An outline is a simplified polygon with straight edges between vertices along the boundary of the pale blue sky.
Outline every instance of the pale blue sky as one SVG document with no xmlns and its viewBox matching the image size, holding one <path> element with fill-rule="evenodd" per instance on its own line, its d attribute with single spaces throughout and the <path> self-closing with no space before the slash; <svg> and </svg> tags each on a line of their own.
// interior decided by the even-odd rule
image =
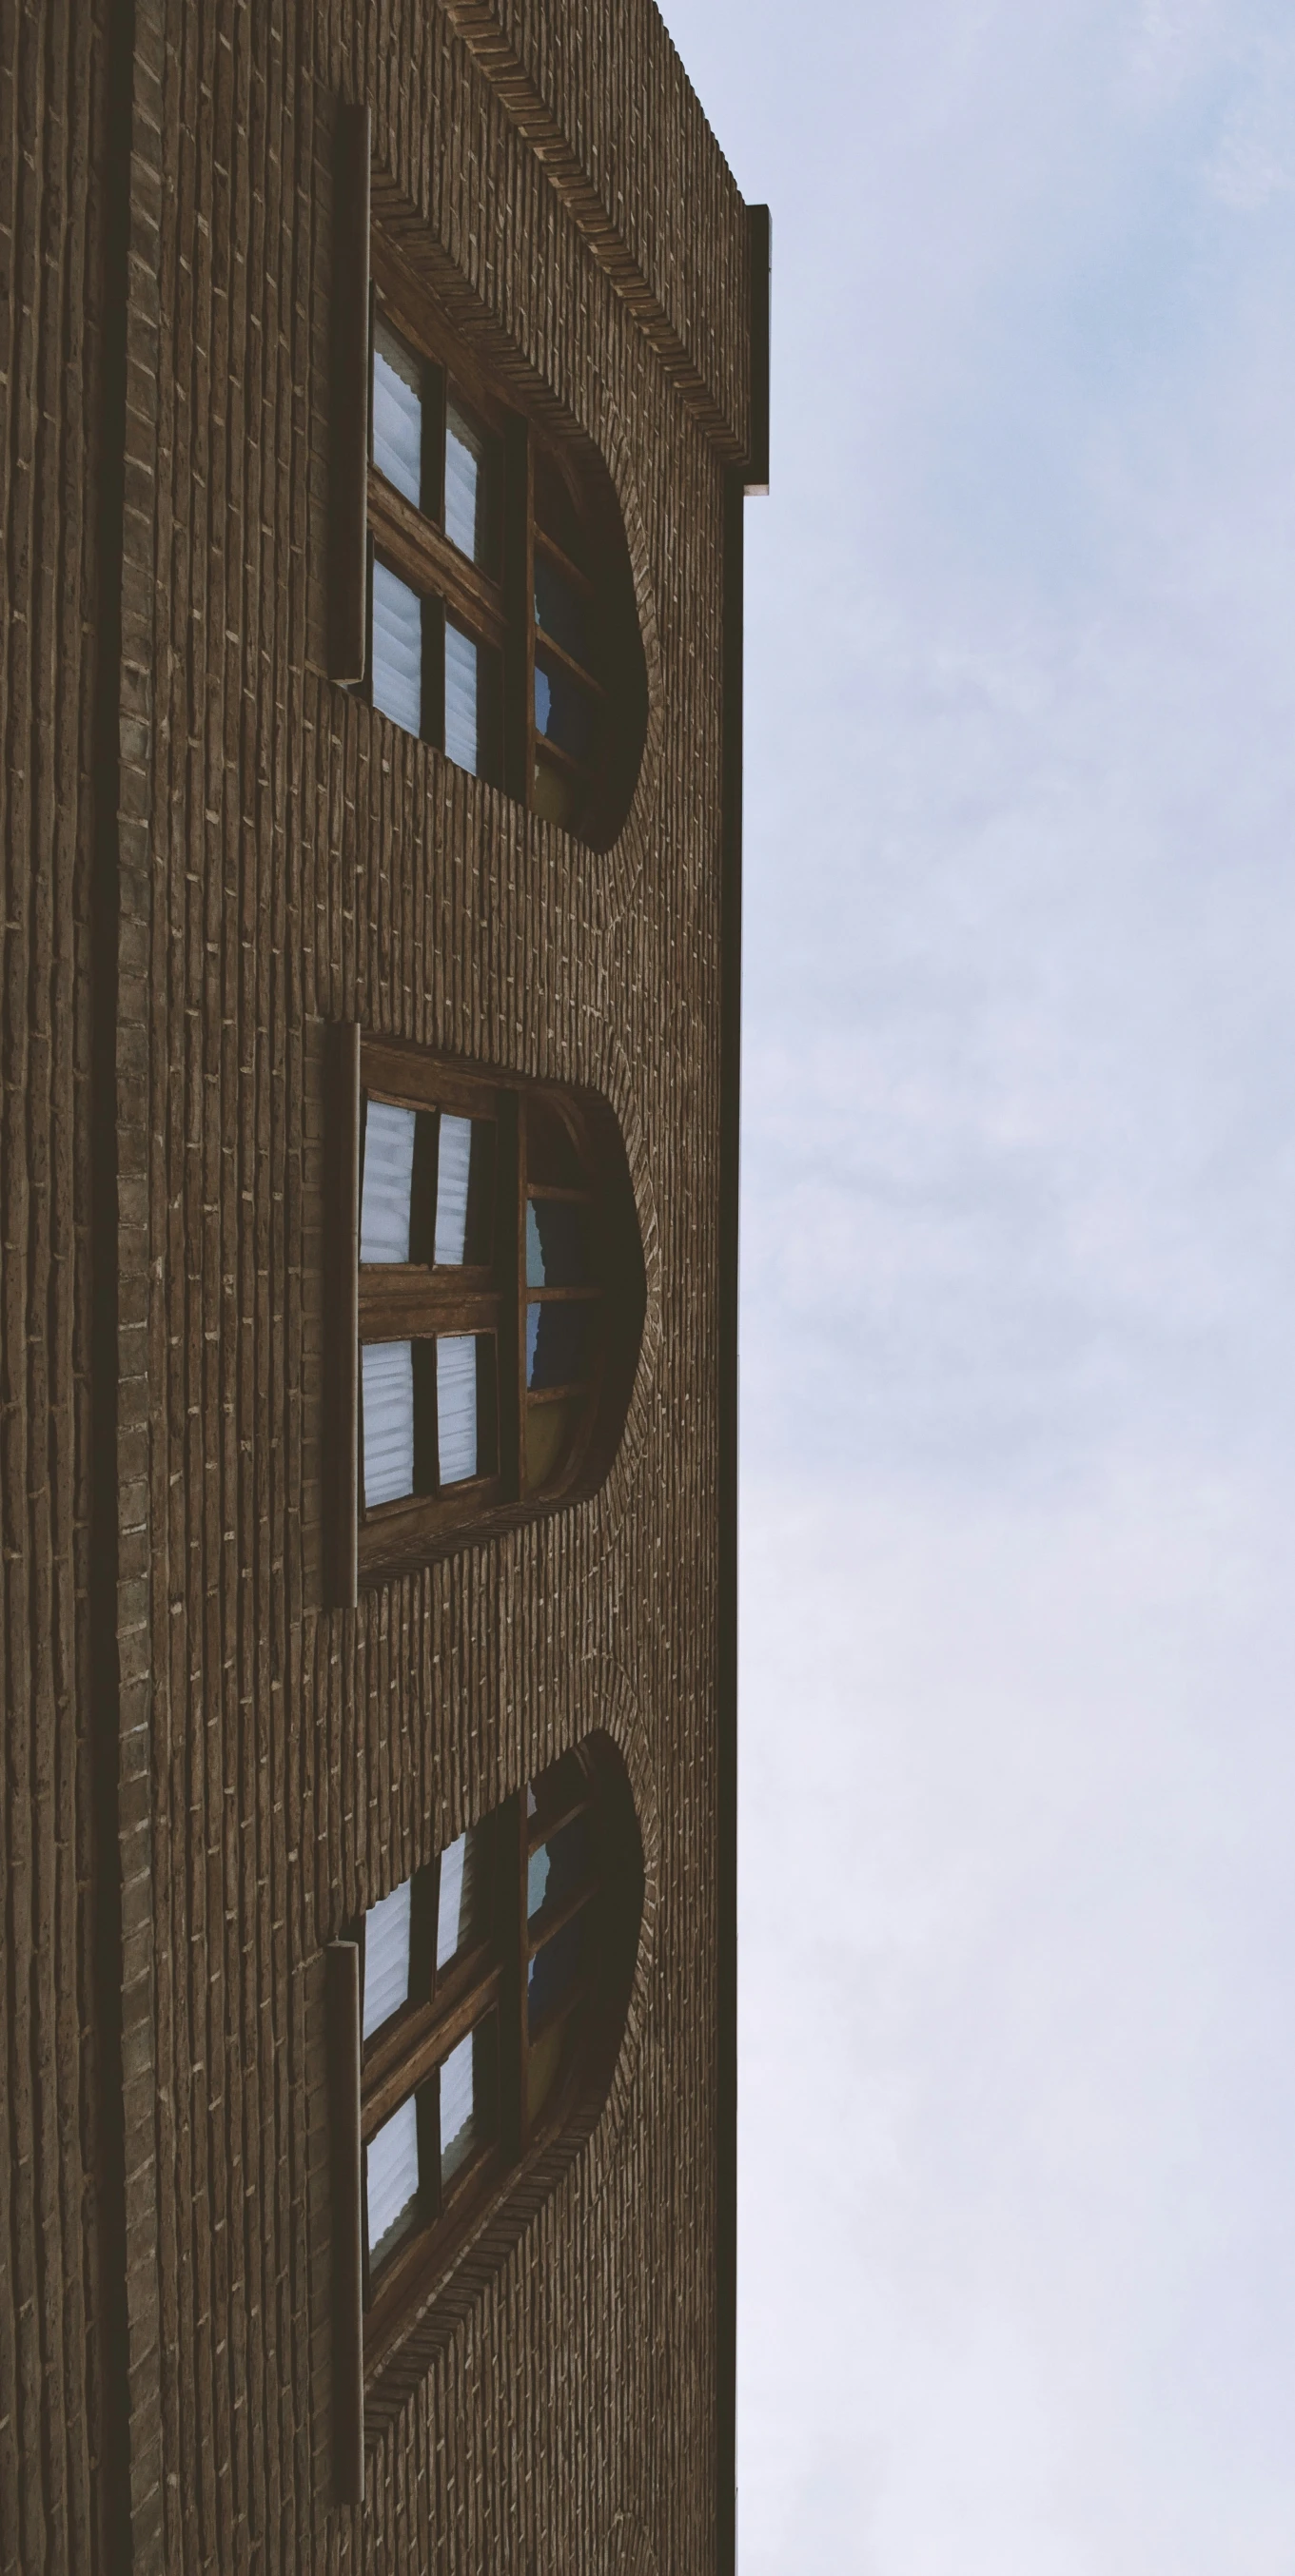
<svg viewBox="0 0 1295 2576">
<path fill-rule="evenodd" d="M 792 16 L 762 0 L 669 0 L 665 15 L 745 194 L 774 207 L 773 495 L 748 505 L 741 2476 L 741 2576 L 1295 2576 L 1295 2015 L 1295 1351 L 1295 20 L 1286 0 L 921 0 Z"/>
</svg>

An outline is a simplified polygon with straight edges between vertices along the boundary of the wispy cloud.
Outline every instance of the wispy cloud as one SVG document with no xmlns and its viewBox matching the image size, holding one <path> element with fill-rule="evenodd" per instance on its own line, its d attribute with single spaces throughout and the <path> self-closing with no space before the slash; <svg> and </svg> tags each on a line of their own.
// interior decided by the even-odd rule
<svg viewBox="0 0 1295 2576">
<path fill-rule="evenodd" d="M 1291 1552 L 1295 1529 L 1295 1053 L 1295 616 L 1295 39 L 1284 0 L 922 0 L 906 11 L 833 9 L 804 34 L 768 1 L 672 0 L 666 16 L 745 189 L 775 207 L 775 492 L 749 511 L 745 1296 L 743 2576 L 1146 2576 L 1288 2576 L 1295 2559 L 1295 2259 L 1288 2180 L 1295 2125 L 1284 2035 L 1291 1938 Z"/>
<path fill-rule="evenodd" d="M 1042 1509 L 832 1483 L 813 1497 L 765 1483 L 748 1490 L 746 1524 L 742 2479 L 745 2576 L 826 2566 L 878 2576 L 1136 2576 L 1167 2562 L 1184 2576 L 1275 2576 L 1289 2566 L 1295 2509 L 1287 2440 L 1295 2236 L 1286 2178 L 1295 2146 L 1295 2089 L 1285 2035 L 1294 1910 L 1288 1854 L 1295 1748 L 1287 1714 L 1294 1637 L 1284 1543 L 1244 1484 L 1132 1472 Z M 827 2454 L 831 2551 L 803 2556 L 800 2518 Z"/>
</svg>

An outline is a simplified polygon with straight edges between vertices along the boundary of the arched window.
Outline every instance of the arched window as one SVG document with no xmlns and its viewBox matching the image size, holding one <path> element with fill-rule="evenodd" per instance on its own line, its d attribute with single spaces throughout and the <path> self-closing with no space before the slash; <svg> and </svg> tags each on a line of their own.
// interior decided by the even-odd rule
<svg viewBox="0 0 1295 2576">
<path fill-rule="evenodd" d="M 408 229 L 398 241 L 375 222 L 372 234 L 373 317 L 370 344 L 370 437 L 367 502 L 371 544 L 367 691 L 376 709 L 462 766 L 601 847 L 620 829 L 641 757 L 646 705 L 643 661 L 623 528 L 606 468 L 573 427 L 565 438 L 547 434 L 492 379 L 472 347 L 453 329 L 417 266 Z"/>
<path fill-rule="evenodd" d="M 355 2410 L 415 2320 L 424 2320 L 457 2249 L 572 2123 L 596 2115 L 620 2044 L 642 1909 L 642 1857 L 625 1768 L 609 1738 L 597 1735 L 559 1761 L 367 1910 L 348 1943 L 334 1945 L 334 2123 L 344 2133 L 337 2162 L 344 2197 L 358 2195 L 358 2281 L 348 2277 L 356 2214 L 338 2210 L 338 2333 L 353 2438 Z M 359 2324 L 363 2359 L 344 2349 Z"/>
<path fill-rule="evenodd" d="M 644 1312 L 642 1261 L 623 1147 L 607 1106 L 588 1094 L 490 1080 L 424 1049 L 350 1030 L 340 1031 L 341 1090 L 336 1551 L 338 1597 L 351 1599 L 356 1584 L 425 1560 L 464 1537 L 505 1527 L 595 1487 L 607 1470 L 624 1417 Z"/>
</svg>

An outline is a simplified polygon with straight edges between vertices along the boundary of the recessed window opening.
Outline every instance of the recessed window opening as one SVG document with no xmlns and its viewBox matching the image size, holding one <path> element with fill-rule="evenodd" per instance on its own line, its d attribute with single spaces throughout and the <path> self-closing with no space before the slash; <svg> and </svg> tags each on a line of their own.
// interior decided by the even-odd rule
<svg viewBox="0 0 1295 2576">
<path fill-rule="evenodd" d="M 647 688 L 624 534 L 606 469 L 579 435 L 555 442 L 491 382 L 475 351 L 456 334 L 406 254 L 378 228 L 371 239 L 374 304 L 370 341 L 368 516 L 372 543 L 367 687 L 373 706 L 392 723 L 434 745 L 453 763 L 603 847 L 620 827 L 642 750 Z"/>
<path fill-rule="evenodd" d="M 642 1313 L 641 1257 L 623 1157 L 606 1112 L 572 1094 L 493 1083 L 398 1041 L 365 1038 L 359 1047 L 357 1189 L 351 1298 L 358 1328 L 355 1445 L 359 1574 L 424 1559 L 442 1536 L 556 1503 L 583 1478 L 604 1474 L 626 1401 Z"/>
<path fill-rule="evenodd" d="M 606 1738 L 598 1737 L 560 1760 L 367 1911 L 358 1929 L 362 2036 L 360 2119 L 365 2369 L 378 2365 L 476 2219 L 560 2130 L 591 2082 L 605 2083 L 623 2018 L 641 1911 L 641 1858 L 623 1766 Z"/>
</svg>

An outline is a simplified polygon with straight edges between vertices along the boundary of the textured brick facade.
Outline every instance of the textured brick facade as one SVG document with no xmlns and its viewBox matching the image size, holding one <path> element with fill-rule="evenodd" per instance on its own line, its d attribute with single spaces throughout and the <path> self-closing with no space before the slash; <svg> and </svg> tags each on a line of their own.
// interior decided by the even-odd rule
<svg viewBox="0 0 1295 2576">
<path fill-rule="evenodd" d="M 0 364 L 5 490 L 3 1162 L 0 1166 L 4 1974 L 0 1990 L 0 2569 L 441 2569 L 462 2576 L 691 2576 L 725 2557 L 731 2233 L 726 2140 L 730 1615 L 724 1180 L 734 957 L 733 495 L 752 436 L 748 217 L 648 0 L 143 1 L 48 4 L 0 13 Z M 329 1610 L 324 1582 L 329 1023 L 350 1018 L 502 1071 L 598 1088 L 621 1123 L 643 1242 L 648 1312 L 624 1442 L 596 1497 Z M 339 99 L 370 102 L 375 170 L 418 219 L 489 362 L 596 442 L 621 500 L 648 663 L 648 744 L 626 830 L 599 856 L 451 766 L 324 677 L 334 122 Z M 625 2042 L 603 2117 L 548 2190 L 466 2256 L 420 2371 L 371 2419 L 364 2512 L 331 2501 L 331 2223 L 322 1949 L 355 1915 L 594 1725 L 622 1748 L 645 1842 L 646 1911 Z"/>
</svg>

